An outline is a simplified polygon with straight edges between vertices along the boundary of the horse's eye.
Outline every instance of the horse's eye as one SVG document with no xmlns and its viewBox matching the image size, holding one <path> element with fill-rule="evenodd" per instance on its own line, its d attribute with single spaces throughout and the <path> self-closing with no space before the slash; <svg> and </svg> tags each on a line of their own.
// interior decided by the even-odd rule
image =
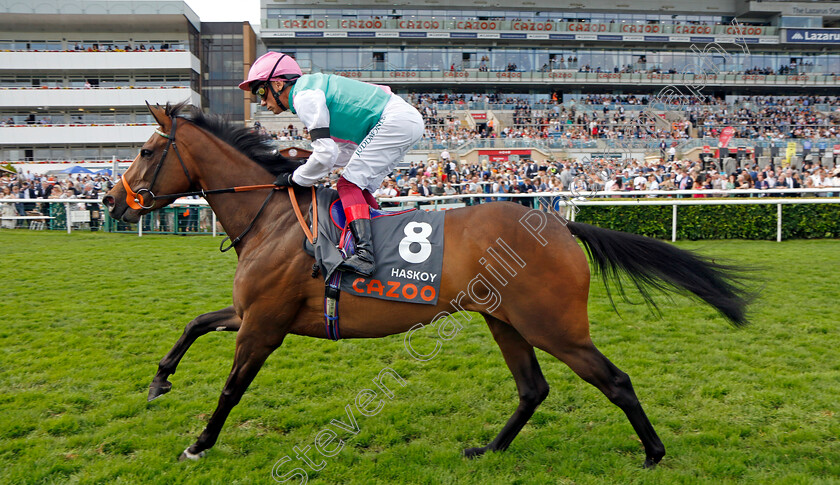
<svg viewBox="0 0 840 485">
<path fill-rule="evenodd" d="M 150 150 L 146 149 L 141 149 L 141 153 L 140 151 L 141 157 L 147 158 L 151 156 L 153 152 Z"/>
</svg>

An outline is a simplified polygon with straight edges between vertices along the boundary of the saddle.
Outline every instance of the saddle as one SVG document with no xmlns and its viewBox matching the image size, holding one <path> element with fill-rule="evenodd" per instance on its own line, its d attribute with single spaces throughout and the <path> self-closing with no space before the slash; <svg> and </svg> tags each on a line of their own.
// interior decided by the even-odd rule
<svg viewBox="0 0 840 485">
<path fill-rule="evenodd" d="M 303 239 L 303 248 L 306 253 L 316 259 L 316 265 L 327 282 L 346 255 L 351 255 L 355 249 L 352 237 L 349 233 L 343 207 L 336 190 L 325 188 L 317 188 L 316 194 L 318 213 L 318 225 L 316 239 L 314 244 L 305 237 Z M 381 217 L 395 216 L 418 210 L 419 209 L 410 209 L 398 211 L 384 211 L 370 208 L 371 222 Z"/>
<path fill-rule="evenodd" d="M 416 209 L 397 211 L 371 210 L 371 224 L 378 270 L 370 277 L 363 277 L 355 273 L 337 270 L 345 257 L 351 255 L 355 249 L 352 236 L 348 230 L 342 205 L 335 190 L 322 188 L 316 191 L 318 214 L 318 227 L 314 245 L 303 237 L 303 250 L 315 259 L 317 263 L 313 267 L 313 277 L 322 274 L 325 281 L 325 320 L 328 337 L 334 340 L 340 338 L 338 328 L 338 300 L 342 291 L 358 296 L 425 304 L 436 304 L 439 290 L 443 253 L 443 230 L 444 214 L 440 212 L 428 212 Z"/>
</svg>

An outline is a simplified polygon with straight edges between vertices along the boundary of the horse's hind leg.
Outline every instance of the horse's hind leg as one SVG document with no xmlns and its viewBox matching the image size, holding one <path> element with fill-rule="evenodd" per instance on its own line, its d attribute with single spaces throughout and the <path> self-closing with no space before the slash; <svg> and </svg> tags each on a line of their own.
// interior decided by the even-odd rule
<svg viewBox="0 0 840 485">
<path fill-rule="evenodd" d="M 203 314 L 197 317 L 187 324 L 181 336 L 173 347 L 160 362 L 158 370 L 150 386 L 148 397 L 148 401 L 152 401 L 171 390 L 171 383 L 167 380 L 170 375 L 174 374 L 177 366 L 189 348 L 197 338 L 212 331 L 238 331 L 241 325 L 241 321 L 234 310 L 233 305 L 220 310 Z"/>
<path fill-rule="evenodd" d="M 620 370 L 601 353 L 587 337 L 584 342 L 551 342 L 545 345 L 541 341 L 538 346 L 556 357 L 565 363 L 579 376 L 602 391 L 610 401 L 622 409 L 642 442 L 646 453 L 645 467 L 654 467 L 666 453 L 663 445 L 646 415 L 633 389 L 629 376 Z"/>
<path fill-rule="evenodd" d="M 205 451 L 214 445 L 230 412 L 240 399 L 261 368 L 267 358 L 283 341 L 285 334 L 279 332 L 267 334 L 261 326 L 252 324 L 252 330 L 255 326 L 258 329 L 249 331 L 247 325 L 238 332 L 233 366 L 219 398 L 218 404 L 207 425 L 194 444 L 189 447 L 180 455 L 179 460 L 189 459 L 196 460 L 203 456 Z"/>
<path fill-rule="evenodd" d="M 537 406 L 548 396 L 549 386 L 543 376 L 535 355 L 533 347 L 510 325 L 490 316 L 484 315 L 489 327 L 515 380 L 519 396 L 519 404 L 515 411 L 501 431 L 493 441 L 486 446 L 466 449 L 463 454 L 468 457 L 478 456 L 488 451 L 505 450 L 511 443 L 536 410 Z"/>
</svg>

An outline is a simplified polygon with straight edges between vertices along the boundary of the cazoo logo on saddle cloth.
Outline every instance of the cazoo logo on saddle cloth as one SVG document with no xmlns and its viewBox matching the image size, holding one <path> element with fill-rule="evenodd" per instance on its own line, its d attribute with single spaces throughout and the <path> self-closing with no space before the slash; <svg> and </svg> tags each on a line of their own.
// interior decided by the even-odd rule
<svg viewBox="0 0 840 485">
<path fill-rule="evenodd" d="M 425 304 L 437 304 L 440 283 L 444 244 L 444 212 L 427 212 L 420 209 L 395 216 L 375 217 L 372 221 L 373 238 L 377 269 L 371 277 L 362 277 L 355 273 L 345 272 L 341 278 L 341 290 L 354 295 Z"/>
</svg>

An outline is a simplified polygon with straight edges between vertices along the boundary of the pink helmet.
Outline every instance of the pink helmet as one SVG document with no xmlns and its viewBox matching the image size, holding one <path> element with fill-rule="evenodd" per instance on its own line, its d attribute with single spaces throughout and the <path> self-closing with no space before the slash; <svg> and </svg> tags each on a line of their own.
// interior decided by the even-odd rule
<svg viewBox="0 0 840 485">
<path fill-rule="evenodd" d="M 270 79 L 289 79 L 298 77 L 302 75 L 302 71 L 296 61 L 291 57 L 285 54 L 270 51 L 257 59 L 253 64 L 249 71 L 247 79 L 238 85 L 240 89 L 247 91 L 251 90 L 251 83 L 257 81 L 266 81 Z"/>
</svg>

